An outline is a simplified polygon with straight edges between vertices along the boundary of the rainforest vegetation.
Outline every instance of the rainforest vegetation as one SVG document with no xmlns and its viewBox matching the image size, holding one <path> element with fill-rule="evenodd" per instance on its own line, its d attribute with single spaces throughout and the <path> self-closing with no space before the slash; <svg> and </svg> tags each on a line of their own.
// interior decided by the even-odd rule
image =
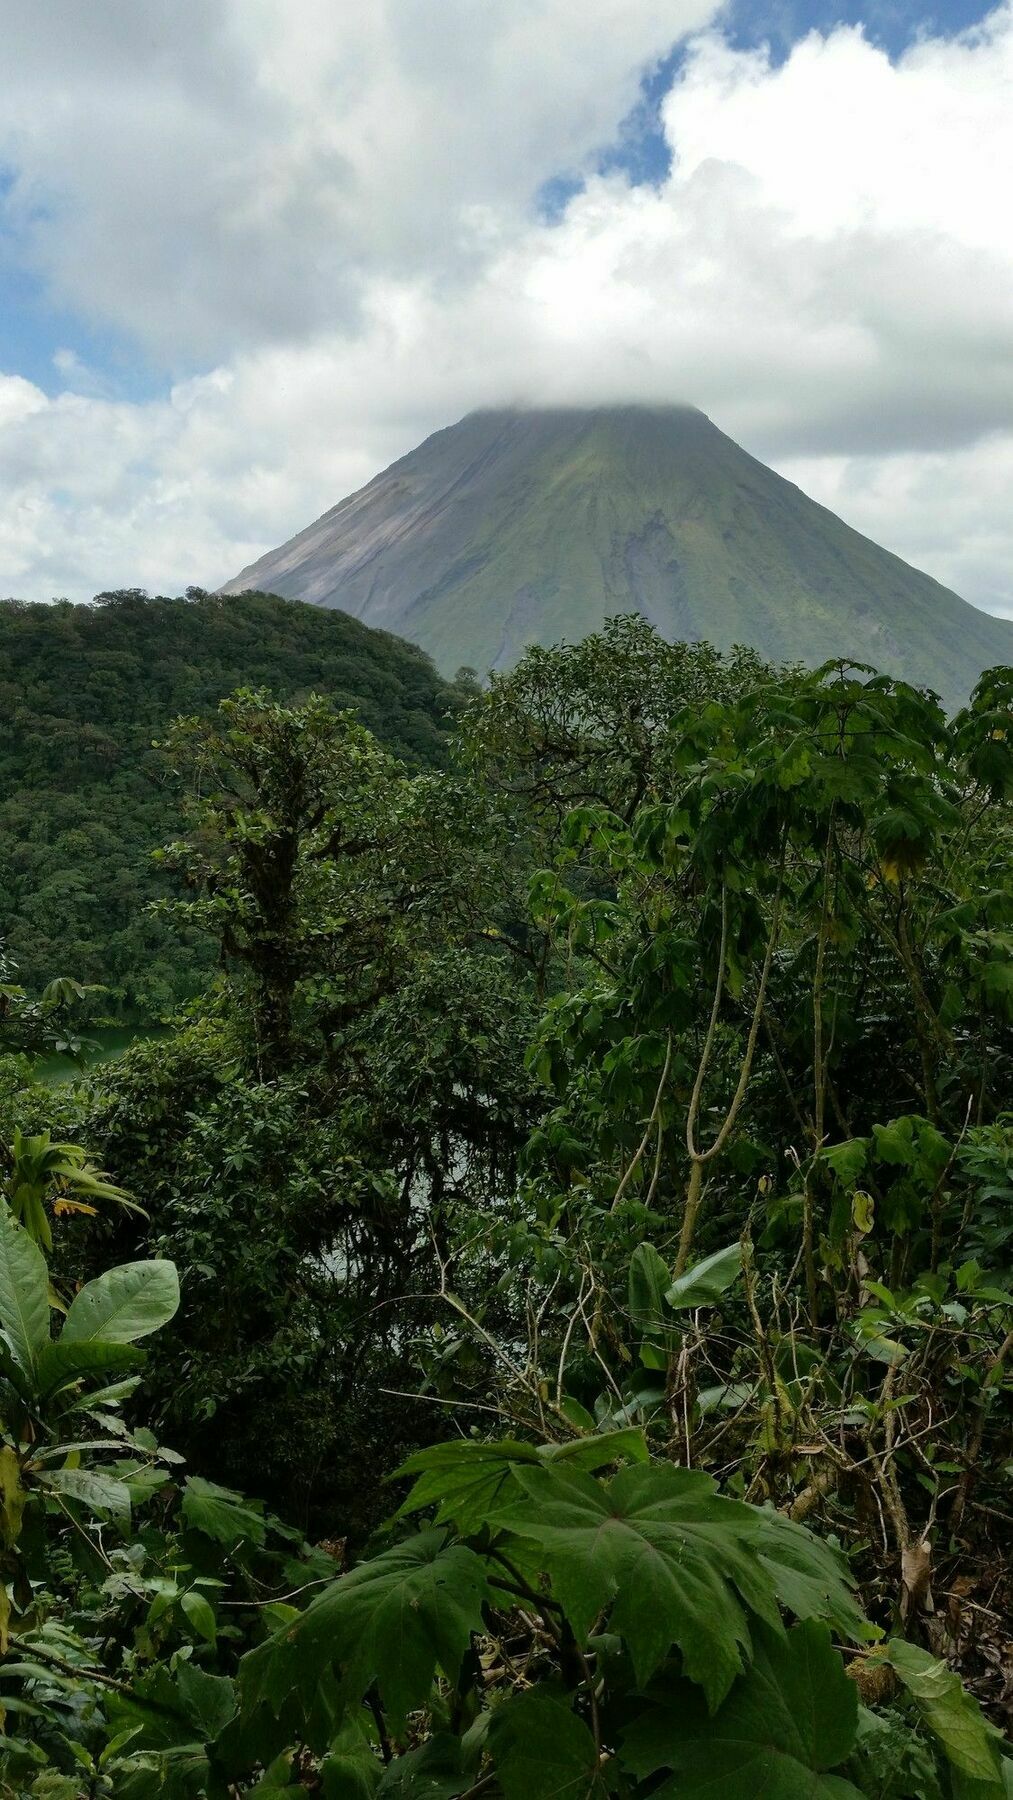
<svg viewBox="0 0 1013 1800">
<path fill-rule="evenodd" d="M 325 693 L 337 708 L 354 705 L 362 722 L 412 769 L 443 764 L 449 690 L 422 653 L 398 638 L 365 628 L 346 615 L 255 593 L 227 600 L 193 589 L 183 598 L 150 598 L 138 589 L 103 594 L 94 605 L 0 603 L 0 931 L 25 983 L 39 989 L 56 966 L 71 968 L 81 982 L 104 984 L 103 1011 L 113 1021 L 154 1021 L 201 990 L 214 961 L 212 947 L 202 935 L 170 933 L 147 903 L 169 891 L 149 853 L 175 832 L 179 801 L 154 746 L 177 715 L 209 713 L 234 688 L 268 686 L 279 700 Z"/>
<path fill-rule="evenodd" d="M 222 602 L 118 598 L 91 616 L 24 608 L 3 619 L 4 656 L 21 632 L 4 824 L 20 818 L 8 960 L 0 974 L 0 1794 L 70 1800 L 278 1796 L 399 1800 L 1003 1800 L 1009 1793 L 1013 1174 L 1013 670 L 992 670 L 953 719 L 924 691 L 842 662 L 811 671 L 663 640 L 631 616 L 576 646 L 534 650 L 486 688 L 441 685 L 423 657 L 338 619 L 331 663 L 300 649 L 302 608 L 282 642 L 262 640 L 272 602 L 239 601 L 250 657 L 212 667 Z M 127 1002 L 173 1016 L 170 1032 L 60 1085 L 34 1078 L 46 1045 L 75 1043 Z M 102 634 L 109 730 L 101 743 L 76 672 L 87 632 Z M 43 871 L 46 904 L 23 901 Z"/>
</svg>

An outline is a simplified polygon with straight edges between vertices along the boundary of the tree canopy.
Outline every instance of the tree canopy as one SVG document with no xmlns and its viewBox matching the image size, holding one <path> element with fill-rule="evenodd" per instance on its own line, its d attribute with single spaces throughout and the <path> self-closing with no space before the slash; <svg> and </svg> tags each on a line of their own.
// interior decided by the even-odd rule
<svg viewBox="0 0 1013 1800">
<path fill-rule="evenodd" d="M 532 652 L 514 673 L 461 700 L 441 767 L 418 767 L 320 690 L 294 697 L 247 686 L 167 727 L 159 755 L 178 808 L 162 862 L 164 945 L 200 943 L 216 975 L 162 1036 L 62 1087 L 34 1082 L 32 1058 L 88 999 L 67 981 L 35 995 L 6 972 L 0 991 L 0 1795 L 222 1800 L 279 1794 L 414 1800 L 752 1799 L 1004 1800 L 1013 1768 L 1007 1740 L 1013 1016 L 1013 671 L 992 670 L 953 720 L 928 693 L 841 661 L 811 672 L 660 640 L 642 621 L 618 620 L 587 645 Z"/>
<path fill-rule="evenodd" d="M 72 970 L 78 980 L 106 986 L 105 1011 L 111 1016 L 154 1021 L 204 986 L 209 968 L 206 943 L 199 937 L 169 939 L 162 921 L 147 911 L 148 902 L 170 891 L 150 857 L 174 832 L 180 800 L 156 747 L 177 715 L 211 716 L 220 698 L 239 686 L 268 686 L 278 699 L 303 700 L 317 690 L 339 708 L 354 707 L 362 723 L 412 768 L 442 766 L 451 691 L 422 652 L 388 634 L 367 629 L 345 615 L 258 593 L 226 600 L 195 590 L 176 600 L 127 590 L 100 596 L 96 605 L 0 603 L 0 929 L 23 982 L 38 990 L 54 971 Z"/>
</svg>

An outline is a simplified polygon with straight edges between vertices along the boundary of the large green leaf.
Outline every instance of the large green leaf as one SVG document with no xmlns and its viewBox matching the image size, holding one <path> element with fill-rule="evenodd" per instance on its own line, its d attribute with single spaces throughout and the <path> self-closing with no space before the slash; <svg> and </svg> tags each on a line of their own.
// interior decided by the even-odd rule
<svg viewBox="0 0 1013 1800">
<path fill-rule="evenodd" d="M 866 1165 L 868 1140 L 861 1138 L 852 1138 L 835 1145 L 824 1147 L 820 1154 L 838 1180 L 849 1192 L 853 1190 Z"/>
<path fill-rule="evenodd" d="M 958 1676 L 943 1663 L 918 1646 L 900 1639 L 892 1639 L 885 1653 L 902 1683 L 913 1699 L 925 1723 L 939 1741 L 953 1769 L 970 1782 L 986 1785 L 980 1790 L 981 1800 L 985 1800 L 990 1791 L 999 1799 L 1003 1794 L 1003 1777 L 999 1752 L 995 1740 L 975 1700 L 964 1688 Z"/>
<path fill-rule="evenodd" d="M 207 1597 L 194 1587 L 183 1593 L 180 1604 L 183 1613 L 193 1630 L 206 1642 L 214 1646 L 217 1640 L 217 1623 L 213 1609 Z"/>
<path fill-rule="evenodd" d="M 179 1304 L 179 1287 L 175 1266 L 170 1261 L 155 1259 L 123 1265 L 107 1271 L 86 1285 L 76 1296 L 67 1315 L 60 1341 L 65 1344 L 99 1341 L 117 1343 L 130 1343 L 160 1328 L 174 1316 Z"/>
<path fill-rule="evenodd" d="M 110 1765 L 115 1771 L 117 1800 L 174 1800 L 193 1800 L 208 1793 L 209 1763 L 203 1746 L 193 1741 L 157 1752 L 134 1753 L 132 1748 L 125 1751 L 123 1763 L 116 1761 Z M 297 1790 L 292 1790 L 291 1800 L 298 1800 Z"/>
<path fill-rule="evenodd" d="M 735 1281 L 741 1270 L 741 1245 L 737 1242 L 701 1260 L 674 1281 L 667 1289 L 666 1298 L 670 1307 L 680 1311 L 714 1304 Z"/>
<path fill-rule="evenodd" d="M 446 1732 L 438 1732 L 413 1750 L 394 1758 L 384 1771 L 376 1789 L 377 1800 L 452 1800 L 474 1785 L 471 1776 L 464 1772 L 461 1739 Z M 351 1786 L 328 1788 L 325 1782 L 324 1795 L 326 1800 L 333 1794 L 335 1800 L 359 1800 L 359 1789 Z"/>
<path fill-rule="evenodd" d="M 562 1466 L 593 1472 L 621 1462 L 645 1463 L 649 1461 L 650 1453 L 643 1430 L 639 1427 L 624 1427 L 592 1434 L 560 1444 L 547 1444 L 538 1447 L 537 1457 L 540 1464 L 555 1467 Z"/>
<path fill-rule="evenodd" d="M 507 1499 L 521 1499 L 523 1492 L 514 1476 L 517 1465 L 533 1466 L 562 1465 L 591 1472 L 622 1460 L 645 1462 L 649 1455 L 646 1440 L 640 1428 L 626 1428 L 576 1439 L 563 1445 L 533 1446 L 513 1439 L 489 1443 L 454 1439 L 428 1448 L 413 1455 L 398 1470 L 396 1475 L 415 1474 L 417 1479 L 399 1512 L 403 1516 L 433 1505 L 437 1523 L 453 1522 L 463 1536 L 481 1528 Z"/>
<path fill-rule="evenodd" d="M 68 1343 L 62 1337 L 55 1342 L 45 1343 L 39 1355 L 37 1377 L 40 1394 L 48 1396 L 89 1374 L 136 1367 L 143 1362 L 143 1353 L 128 1344 L 99 1341 Z"/>
<path fill-rule="evenodd" d="M 40 1476 L 40 1482 L 48 1490 L 63 1497 L 81 1503 L 89 1512 L 110 1518 L 125 1531 L 130 1528 L 131 1506 L 129 1490 L 124 1482 L 106 1474 L 82 1469 L 60 1469 L 46 1473 L 44 1478 Z"/>
<path fill-rule="evenodd" d="M 27 1232 L 17 1224 L 6 1202 L 0 1200 L 0 1325 L 16 1365 L 27 1378 L 34 1379 L 39 1354 L 50 1337 L 48 1286 L 48 1270 L 44 1256 Z"/>
<path fill-rule="evenodd" d="M 533 1688 L 495 1709 L 489 1733 L 489 1744 L 504 1800 L 592 1800 L 607 1793 L 599 1771 L 599 1759 L 589 1727 L 575 1715 L 564 1699 Z"/>
<path fill-rule="evenodd" d="M 675 1644 L 681 1650 L 686 1673 L 703 1687 L 712 1706 L 719 1704 L 746 1661 L 750 1642 L 746 1608 L 761 1615 L 774 1630 L 781 1628 L 774 1583 L 758 1557 L 761 1516 L 758 1510 L 720 1496 L 709 1475 L 663 1463 L 623 1470 L 608 1485 L 566 1468 L 517 1468 L 517 1479 L 525 1490 L 526 1500 L 495 1515 L 497 1523 L 507 1526 L 524 1548 L 534 1546 L 576 1634 L 584 1639 L 603 1610 L 611 1608 L 610 1627 L 626 1640 L 639 1682 L 646 1682 Z"/>
<path fill-rule="evenodd" d="M 760 1560 L 771 1578 L 780 1603 L 801 1620 L 824 1619 L 853 1642 L 867 1641 L 880 1633 L 867 1621 L 854 1596 L 852 1575 L 844 1555 L 811 1531 L 774 1510 L 765 1508 L 759 1512 L 760 1532 L 757 1546 Z"/>
<path fill-rule="evenodd" d="M 333 1741 L 320 1769 L 321 1790 L 324 1800 L 372 1800 L 384 1774 L 384 1767 L 358 1720 L 346 1725 Z M 454 1745 L 458 1758 L 457 1779 L 453 1791 L 460 1791 L 460 1742 L 455 1738 Z"/>
<path fill-rule="evenodd" d="M 425 1704 L 437 1665 L 455 1678 L 472 1633 L 482 1629 L 482 1606 L 489 1593 L 482 1561 L 468 1548 L 447 1542 L 444 1531 L 429 1530 L 351 1570 L 325 1589 L 297 1619 L 281 1627 L 268 1641 L 242 1659 L 240 1683 L 245 1711 L 265 1704 L 276 1713 L 296 1689 L 305 1703 L 325 1670 L 338 1666 L 346 1697 L 357 1701 L 375 1682 L 395 1726 L 412 1710 Z"/>
<path fill-rule="evenodd" d="M 182 1500 L 182 1515 L 187 1526 L 230 1547 L 246 1540 L 260 1547 L 265 1541 L 266 1525 L 262 1514 L 239 1494 L 200 1477 L 192 1476 L 186 1480 Z"/>
<path fill-rule="evenodd" d="M 858 1788 L 831 1772 L 847 1760 L 855 1741 L 859 1697 L 831 1643 L 829 1629 L 814 1620 L 793 1628 L 785 1640 L 762 1631 L 750 1669 L 739 1678 L 719 1711 L 711 1717 L 698 1693 L 685 1682 L 666 1686 L 657 1703 L 628 1729 L 623 1738 L 621 1760 L 640 1780 L 666 1768 L 671 1778 L 652 1792 L 655 1800 L 785 1800 L 862 1800 Z"/>
<path fill-rule="evenodd" d="M 481 1527 L 505 1498 L 519 1494 L 514 1472 L 518 1464 L 538 1465 L 535 1446 L 512 1440 L 486 1443 L 452 1439 L 415 1453 L 396 1472 L 397 1476 L 416 1475 L 414 1485 L 398 1512 L 402 1517 L 433 1505 L 437 1523 L 454 1522 L 464 1536 Z"/>
<path fill-rule="evenodd" d="M 671 1283 L 671 1269 L 654 1246 L 645 1242 L 636 1247 L 630 1261 L 628 1280 L 628 1304 L 632 1323 L 637 1330 L 646 1333 L 658 1331 L 667 1322 L 665 1316 L 665 1294 Z"/>
<path fill-rule="evenodd" d="M 183 1711 L 197 1732 L 201 1743 L 213 1742 L 236 1714 L 236 1700 L 233 1682 L 226 1677 L 213 1675 L 204 1671 L 196 1663 L 180 1663 L 176 1678 L 178 1692 Z"/>
</svg>

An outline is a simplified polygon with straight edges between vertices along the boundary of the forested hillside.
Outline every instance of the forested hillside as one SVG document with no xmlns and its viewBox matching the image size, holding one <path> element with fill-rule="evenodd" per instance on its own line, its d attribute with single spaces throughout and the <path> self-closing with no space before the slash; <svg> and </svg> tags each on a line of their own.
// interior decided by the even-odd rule
<svg viewBox="0 0 1013 1800">
<path fill-rule="evenodd" d="M 163 922 L 220 964 L 222 978 L 171 1031 L 71 1086 L 40 1086 L 27 1056 L 73 1019 L 74 988 L 0 985 L 0 1786 L 1 1800 L 272 1800 L 1007 1800 L 1010 1793 L 1010 1366 L 1013 1353 L 1013 669 L 992 670 L 953 720 L 925 692 L 840 662 L 812 672 L 662 639 L 629 616 L 578 646 L 529 652 L 515 671 L 461 701 L 443 768 L 420 770 L 321 695 L 283 700 L 246 689 L 166 730 L 167 791 L 178 807 L 163 868 L 174 894 Z"/>
<path fill-rule="evenodd" d="M 211 713 L 222 696 L 239 686 L 268 687 L 280 699 L 303 699 L 316 689 L 339 707 L 352 707 L 381 741 L 417 768 L 442 762 L 449 692 L 423 653 L 385 633 L 373 631 L 342 615 L 256 593 L 228 602 L 193 590 L 187 599 L 148 598 L 134 591 L 103 596 L 96 606 L 0 604 L 0 931 L 23 979 L 34 987 L 63 969 L 108 988 L 104 1009 L 112 1016 L 156 1018 L 193 992 L 207 976 L 208 946 L 191 932 L 168 941 L 164 924 L 146 912 L 147 902 L 168 891 L 150 856 L 174 831 L 180 800 L 153 745 L 178 713 Z"/>
</svg>

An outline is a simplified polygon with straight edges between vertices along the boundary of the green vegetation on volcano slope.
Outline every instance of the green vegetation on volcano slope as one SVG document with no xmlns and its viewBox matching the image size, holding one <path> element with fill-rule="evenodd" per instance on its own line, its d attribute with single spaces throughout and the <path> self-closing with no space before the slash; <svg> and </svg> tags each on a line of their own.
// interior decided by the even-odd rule
<svg viewBox="0 0 1013 1800">
<path fill-rule="evenodd" d="M 618 407 L 478 411 L 432 437 L 227 586 L 235 594 L 250 586 L 337 608 L 419 643 L 442 669 L 509 670 L 529 645 L 581 640 L 618 612 L 639 612 L 668 640 L 705 640 L 723 650 L 745 643 L 775 663 L 849 657 L 938 690 L 950 707 L 963 704 L 984 668 L 1013 660 L 1013 625 L 979 610 L 855 530 L 736 444 L 702 413 L 688 406 Z"/>
<path fill-rule="evenodd" d="M 38 988 L 54 973 L 70 968 L 79 980 L 108 987 L 102 1005 L 113 1016 L 155 1017 L 199 988 L 209 966 L 208 942 L 198 933 L 182 934 L 146 911 L 146 902 L 169 890 L 149 856 L 174 833 L 179 801 L 154 743 L 178 714 L 211 714 L 222 696 L 239 686 L 269 687 L 277 698 L 300 701 L 316 690 L 338 707 L 355 707 L 364 725 L 412 768 L 440 765 L 444 759 L 444 720 L 452 694 L 422 651 L 345 616 L 255 593 L 227 601 L 192 590 L 190 599 L 148 598 L 132 590 L 96 605 L 1 603 L 0 616 L 0 933 L 22 981 Z"/>
</svg>

